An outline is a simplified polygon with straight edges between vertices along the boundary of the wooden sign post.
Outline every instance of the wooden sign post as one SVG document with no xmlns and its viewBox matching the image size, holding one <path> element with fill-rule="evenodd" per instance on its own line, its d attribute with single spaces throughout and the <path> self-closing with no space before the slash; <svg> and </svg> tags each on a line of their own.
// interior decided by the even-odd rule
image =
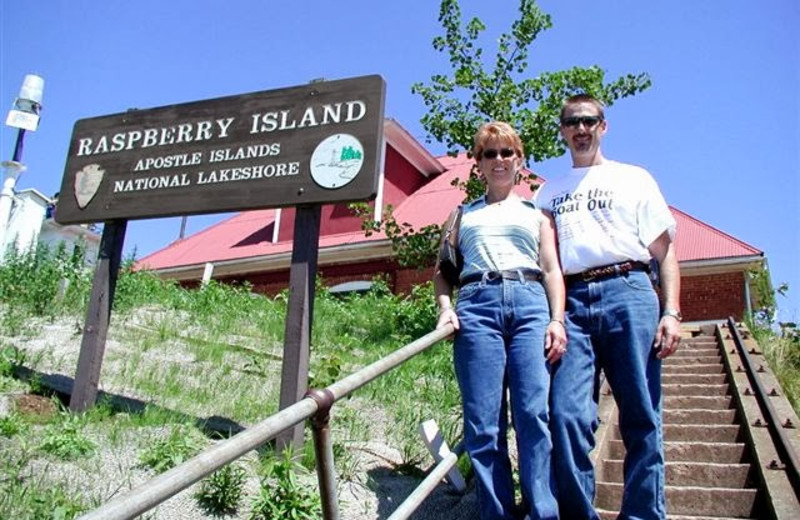
<svg viewBox="0 0 800 520">
<path fill-rule="evenodd" d="M 313 206 L 299 206 L 296 211 L 293 248 L 290 272 L 289 295 L 285 328 L 284 350 L 279 408 L 283 409 L 302 399 L 308 387 L 308 379 L 310 356 L 310 345 L 313 319 L 321 208 L 318 204 Z M 303 425 L 300 424 L 278 435 L 276 445 L 280 451 L 289 446 L 296 448 L 303 446 Z"/>
<path fill-rule="evenodd" d="M 280 401 L 281 409 L 299 400 L 306 392 L 320 222 L 320 204 L 368 200 L 376 197 L 383 154 L 385 83 L 381 77 L 374 75 L 241 95 L 80 120 L 74 128 L 56 214 L 59 224 L 107 222 L 85 325 L 71 407 L 80 411 L 94 404 L 127 219 L 134 219 L 297 206 Z M 302 428 L 283 440 L 298 447 L 302 442 Z"/>
<path fill-rule="evenodd" d="M 96 397 L 114 295 L 121 259 L 127 220 L 105 222 L 89 303 L 86 314 L 76 376 L 68 408 L 74 411 L 83 411 L 93 406 Z"/>
</svg>

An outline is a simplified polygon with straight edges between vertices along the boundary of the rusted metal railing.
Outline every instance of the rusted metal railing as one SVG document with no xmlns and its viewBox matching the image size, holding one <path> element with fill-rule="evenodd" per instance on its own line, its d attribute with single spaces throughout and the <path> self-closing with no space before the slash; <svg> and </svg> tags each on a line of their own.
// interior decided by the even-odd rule
<svg viewBox="0 0 800 520">
<path fill-rule="evenodd" d="M 452 325 L 447 325 L 428 334 L 341 380 L 321 390 L 310 390 L 305 398 L 232 437 L 211 447 L 184 463 L 113 499 L 96 509 L 81 516 L 78 520 L 114 520 L 131 519 L 149 510 L 222 467 L 272 439 L 281 432 L 305 420 L 313 417 L 312 425 L 324 520 L 339 520 L 338 503 L 336 497 L 336 477 L 328 421 L 329 412 L 334 403 L 413 357 L 452 335 L 454 331 Z M 428 480 L 435 478 L 434 483 L 439 481 L 455 463 L 452 454 L 440 462 L 434 471 L 439 477 L 430 476 L 422 484 L 430 487 Z M 422 503 L 416 491 L 405 502 Z M 408 517 L 392 515 L 393 520 Z"/>
<path fill-rule="evenodd" d="M 766 421 L 766 425 L 773 439 L 775 447 L 785 466 L 786 473 L 798 497 L 800 497 L 800 461 L 791 441 L 786 434 L 781 426 L 780 416 L 770 400 L 769 395 L 760 378 L 757 370 L 745 345 L 734 318 L 729 316 L 727 323 L 732 338 L 741 358 L 750 383 L 754 390 L 754 394 Z"/>
</svg>

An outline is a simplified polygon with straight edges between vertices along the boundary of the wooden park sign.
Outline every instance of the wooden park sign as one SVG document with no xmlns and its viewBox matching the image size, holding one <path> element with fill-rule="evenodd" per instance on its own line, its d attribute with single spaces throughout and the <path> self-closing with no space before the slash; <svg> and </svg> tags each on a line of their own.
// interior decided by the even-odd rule
<svg viewBox="0 0 800 520">
<path fill-rule="evenodd" d="M 372 199 L 376 195 L 382 166 L 385 82 L 377 75 L 334 81 L 313 82 L 306 85 L 80 120 L 75 124 L 55 217 L 60 225 L 105 221 L 102 240 L 87 313 L 70 408 L 79 411 L 94 405 L 127 221 L 132 219 L 296 206 L 296 211 L 280 398 L 281 410 L 302 398 L 307 386 L 313 304 L 318 251 L 321 204 Z M 303 444 L 302 426 L 297 426 L 278 436 L 279 446 Z"/>
<path fill-rule="evenodd" d="M 80 120 L 75 124 L 55 219 L 63 224 L 221 212 L 299 205 L 364 200 L 376 196 L 381 156 L 385 85 L 380 75 L 317 83 L 296 87 L 260 92 Z"/>
</svg>

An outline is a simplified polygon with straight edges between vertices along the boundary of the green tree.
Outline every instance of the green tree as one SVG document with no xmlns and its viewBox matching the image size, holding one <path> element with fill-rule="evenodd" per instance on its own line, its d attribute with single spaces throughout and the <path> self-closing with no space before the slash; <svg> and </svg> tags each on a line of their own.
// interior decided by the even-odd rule
<svg viewBox="0 0 800 520">
<path fill-rule="evenodd" d="M 434 49 L 449 56 L 451 74 L 434 74 L 427 83 L 420 82 L 412 85 L 412 92 L 420 95 L 429 111 L 420 120 L 428 135 L 427 142 L 437 141 L 445 145 L 449 154 L 453 155 L 471 148 L 474 134 L 479 125 L 490 120 L 505 120 L 517 129 L 525 146 L 526 160 L 541 161 L 563 155 L 566 149 L 559 135 L 558 116 L 564 99 L 578 92 L 589 93 L 609 106 L 619 99 L 641 92 L 652 84 L 647 73 L 629 74 L 606 82 L 605 73 L 599 66 L 578 67 L 556 72 L 542 72 L 538 76 L 528 73 L 530 47 L 541 32 L 552 27 L 551 17 L 541 11 L 534 0 L 519 0 L 519 16 L 512 24 L 510 32 L 502 34 L 493 60 L 486 59 L 478 38 L 487 26 L 476 16 L 464 25 L 458 0 L 441 0 L 439 18 L 444 33 L 432 39 Z M 435 259 L 440 229 L 425 228 L 422 241 L 410 239 L 420 233 L 404 223 L 397 223 L 388 212 L 380 223 L 365 223 L 364 229 L 369 233 L 383 228 L 391 240 L 400 265 L 427 267 Z M 455 181 L 466 193 L 466 200 L 477 198 L 485 190 L 474 167 L 468 178 Z M 405 251 L 409 247 L 415 248 L 411 253 Z"/>
</svg>

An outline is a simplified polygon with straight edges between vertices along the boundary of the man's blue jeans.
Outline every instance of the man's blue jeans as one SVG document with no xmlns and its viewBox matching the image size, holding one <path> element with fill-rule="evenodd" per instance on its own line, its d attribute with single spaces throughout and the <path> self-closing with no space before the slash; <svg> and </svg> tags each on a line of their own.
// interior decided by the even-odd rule
<svg viewBox="0 0 800 520">
<path fill-rule="evenodd" d="M 661 364 L 652 345 L 659 318 L 659 308 L 657 296 L 646 273 L 631 272 L 626 275 L 588 282 L 576 282 L 568 286 L 566 308 L 568 342 L 566 355 L 554 366 L 551 393 L 551 429 L 554 446 L 553 461 L 561 519 L 598 519 L 592 504 L 595 491 L 594 471 L 589 455 L 595 444 L 594 438 L 597 416 L 596 374 L 602 368 L 611 387 L 619 409 L 621 433 L 626 450 L 624 465 L 624 493 L 619 519 L 665 519 L 664 465 L 661 420 Z"/>
<path fill-rule="evenodd" d="M 462 396 L 465 445 L 475 473 L 481 520 L 515 519 L 514 487 L 507 443 L 507 415 L 506 388 L 509 392 L 512 418 L 517 437 L 522 495 L 531 519 L 557 519 L 557 506 L 552 491 L 553 484 L 550 461 L 552 446 L 548 425 L 549 367 L 544 354 L 544 334 L 549 321 L 549 310 L 544 288 L 538 281 L 482 280 L 460 288 L 456 309 L 461 326 L 454 343 L 454 364 Z"/>
</svg>

